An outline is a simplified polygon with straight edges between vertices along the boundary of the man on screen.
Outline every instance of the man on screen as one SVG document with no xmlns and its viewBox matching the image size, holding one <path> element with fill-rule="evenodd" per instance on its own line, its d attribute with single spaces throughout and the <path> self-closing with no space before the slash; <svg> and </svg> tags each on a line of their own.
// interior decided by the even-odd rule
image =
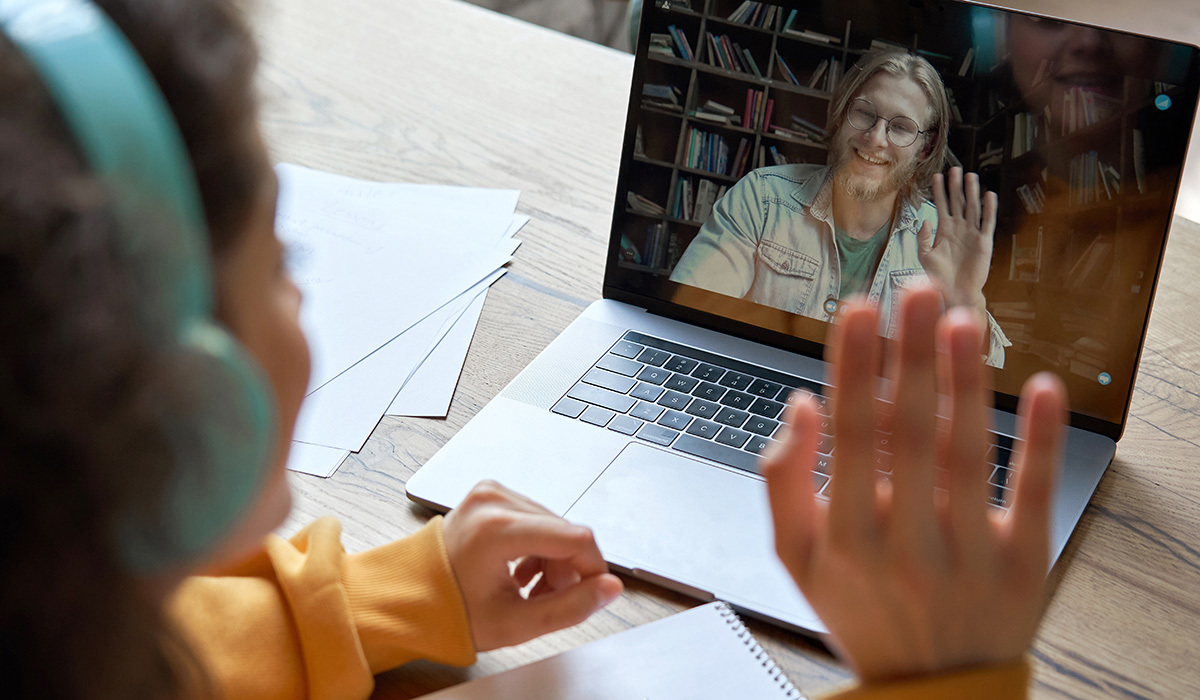
<svg viewBox="0 0 1200 700">
<path fill-rule="evenodd" d="M 946 306 L 969 306 L 988 319 L 987 363 L 1002 368 L 1008 339 L 986 310 L 983 289 L 990 266 L 997 205 L 994 192 L 981 196 L 978 176 L 955 167 L 945 177 L 950 106 L 937 71 L 923 58 L 899 52 L 866 55 L 842 80 L 831 97 L 828 113 L 829 165 L 778 165 L 754 170 L 733 186 L 719 202 L 672 272 L 670 280 L 817 319 L 832 321 L 842 300 L 861 293 L 881 308 L 882 333 L 893 337 L 902 290 L 928 278 L 939 288 Z M 932 185 L 933 204 L 923 197 Z"/>
</svg>

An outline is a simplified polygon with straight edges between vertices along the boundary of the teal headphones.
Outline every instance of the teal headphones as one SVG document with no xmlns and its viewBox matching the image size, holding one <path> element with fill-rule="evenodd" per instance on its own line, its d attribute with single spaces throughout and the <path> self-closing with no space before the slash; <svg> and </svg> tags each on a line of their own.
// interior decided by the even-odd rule
<svg viewBox="0 0 1200 700">
<path fill-rule="evenodd" d="M 108 17 L 89 0 L 0 0 L 0 28 L 36 69 L 93 172 L 101 177 L 113 196 L 112 214 L 122 243 L 132 257 L 152 248 L 166 308 L 171 310 L 171 332 L 180 350 L 200 360 L 207 390 L 202 405 L 182 416 L 164 416 L 164 431 L 175 448 L 173 472 L 160 507 L 149 520 L 132 517 L 123 522 L 118 534 L 120 551 L 130 566 L 141 572 L 152 572 L 203 554 L 224 536 L 251 505 L 264 479 L 274 447 L 274 397 L 260 370 L 236 340 L 213 320 L 214 295 L 204 216 L 187 152 L 165 100 L 140 57 Z M 146 221 L 167 222 L 149 232 Z"/>
</svg>

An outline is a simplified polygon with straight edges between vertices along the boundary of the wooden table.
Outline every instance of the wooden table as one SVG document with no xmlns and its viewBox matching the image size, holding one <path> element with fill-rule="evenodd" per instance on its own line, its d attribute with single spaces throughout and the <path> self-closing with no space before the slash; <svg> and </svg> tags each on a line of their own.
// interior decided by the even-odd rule
<svg viewBox="0 0 1200 700">
<path fill-rule="evenodd" d="M 599 294 L 632 65 L 632 57 L 453 0 L 272 0 L 259 6 L 252 18 L 263 46 L 263 124 L 274 158 L 367 179 L 520 188 L 520 211 L 533 217 L 510 271 L 490 293 L 448 420 L 384 418 L 360 455 L 354 455 L 328 480 L 295 476 L 296 509 L 283 531 L 290 532 L 318 515 L 335 514 L 345 522 L 345 546 L 354 552 L 415 532 L 432 513 L 406 500 L 404 482 Z M 1172 234 L 1128 427 L 1114 461 L 1051 578 L 1055 590 L 1034 651 L 1037 697 L 1196 697 L 1200 689 L 1200 483 L 1200 308 L 1195 303 L 1194 261 L 1200 258 L 1200 225 L 1178 219 Z M 380 677 L 378 696 L 409 697 L 525 663 L 689 607 L 695 601 L 628 578 L 626 594 L 585 624 L 517 647 L 486 654 L 470 669 L 453 669 L 419 661 Z M 850 677 L 845 668 L 806 638 L 753 622 L 749 626 L 793 679 L 808 692 L 820 692 Z"/>
</svg>

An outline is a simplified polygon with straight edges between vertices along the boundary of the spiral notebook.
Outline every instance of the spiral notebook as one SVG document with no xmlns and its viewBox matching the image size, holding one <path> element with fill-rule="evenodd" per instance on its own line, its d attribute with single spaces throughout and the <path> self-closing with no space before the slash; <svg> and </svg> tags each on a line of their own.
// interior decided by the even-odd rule
<svg viewBox="0 0 1200 700">
<path fill-rule="evenodd" d="M 714 602 L 615 634 L 544 660 L 423 696 L 424 700 L 695 700 L 741 698 L 800 700 L 805 698 L 763 650 L 734 612 L 724 602 Z"/>
</svg>

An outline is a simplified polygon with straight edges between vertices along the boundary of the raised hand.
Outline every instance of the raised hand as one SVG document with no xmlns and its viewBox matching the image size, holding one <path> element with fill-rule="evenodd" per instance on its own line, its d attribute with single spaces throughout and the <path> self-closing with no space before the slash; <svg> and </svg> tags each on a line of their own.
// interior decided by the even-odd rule
<svg viewBox="0 0 1200 700">
<path fill-rule="evenodd" d="M 1038 374 L 1026 382 L 1020 399 L 1015 494 L 1008 517 L 987 506 L 987 443 L 989 380 L 977 354 L 983 330 L 973 312 L 954 308 L 941 320 L 938 291 L 928 287 L 912 290 L 903 301 L 900 333 L 894 350 L 892 396 L 878 397 L 878 372 L 882 350 L 877 311 L 861 303 L 849 305 L 834 332 L 829 350 L 837 389 L 831 400 L 836 443 L 830 501 L 815 498 L 812 471 L 818 439 L 818 412 L 812 398 L 798 398 L 790 408 L 790 431 L 765 462 L 778 555 L 829 630 L 832 648 L 865 680 L 885 680 L 967 666 L 1016 660 L 1028 649 L 1041 617 L 1043 589 L 1049 561 L 1049 505 L 1060 457 L 1066 399 L 1065 388 L 1056 375 Z M 939 382 L 949 394 L 949 424 L 937 416 Z M 890 426 L 891 455 L 878 449 L 877 428 Z M 876 469 L 882 466 L 891 470 L 888 480 Z"/>
<path fill-rule="evenodd" d="M 624 584 L 609 571 L 589 529 L 570 523 L 536 503 L 496 483 L 487 480 L 474 487 L 460 505 L 445 516 L 444 535 L 447 554 L 462 591 L 477 652 L 486 651 L 523 642 L 580 623 L 620 595 Z M 521 591 L 540 574 L 541 578 L 524 596 Z"/>
<path fill-rule="evenodd" d="M 932 194 L 937 213 L 936 238 L 931 223 L 927 221 L 918 232 L 918 257 L 925 271 L 941 292 L 947 307 L 969 306 L 982 313 L 986 307 L 982 291 L 990 269 L 998 205 L 996 193 L 988 192 L 981 197 L 979 177 L 974 173 L 963 174 L 962 167 L 950 168 L 948 179 L 940 173 L 932 177 Z"/>
</svg>

